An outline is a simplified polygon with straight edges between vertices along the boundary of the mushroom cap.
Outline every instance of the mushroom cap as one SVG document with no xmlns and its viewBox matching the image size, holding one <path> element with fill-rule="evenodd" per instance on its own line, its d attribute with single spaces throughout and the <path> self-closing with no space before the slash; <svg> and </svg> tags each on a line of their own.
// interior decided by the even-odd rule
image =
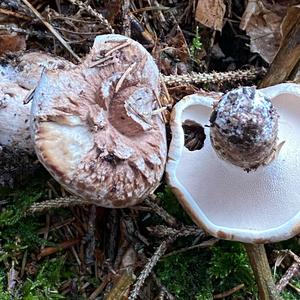
<svg viewBox="0 0 300 300">
<path fill-rule="evenodd" d="M 17 58 L 15 62 L 13 61 L 9 62 L 8 64 L 0 65 L 0 145 L 11 147 L 30 153 L 34 152 L 33 144 L 30 135 L 30 117 L 31 103 L 25 104 L 22 102 L 36 86 L 44 69 L 55 68 L 70 63 L 58 58 L 53 57 L 44 53 L 34 52 L 32 53 L 27 53 Z"/>
<path fill-rule="evenodd" d="M 164 123 L 160 115 L 152 115 L 152 111 L 158 108 L 158 99 L 160 92 L 159 71 L 150 54 L 138 43 L 124 36 L 118 35 L 103 35 L 96 38 L 93 47 L 82 64 L 67 70 L 48 71 L 44 73 L 34 94 L 32 109 L 32 135 L 37 155 L 39 159 L 57 181 L 61 183 L 68 191 L 97 205 L 108 207 L 124 207 L 133 205 L 140 201 L 157 187 L 163 175 L 167 149 Z"/>
<path fill-rule="evenodd" d="M 299 153 L 300 141 L 300 86 L 296 84 L 282 84 L 259 90 L 258 91 L 271 99 L 273 105 L 279 114 L 278 129 L 278 136 L 279 142 L 285 142 L 272 163 L 249 173 L 240 168 L 220 159 L 214 150 L 209 138 L 205 139 L 203 149 L 191 151 L 184 147 L 184 133 L 181 125 L 186 119 L 203 125 L 209 125 L 209 120 L 212 110 L 214 99 L 196 95 L 187 96 L 176 105 L 172 113 L 171 119 L 172 139 L 170 146 L 166 171 L 168 180 L 179 200 L 195 222 L 216 237 L 229 240 L 234 240 L 251 243 L 262 243 L 273 242 L 287 239 L 299 233 L 300 229 L 300 157 Z M 210 136 L 210 127 L 204 127 L 206 137 Z"/>
</svg>

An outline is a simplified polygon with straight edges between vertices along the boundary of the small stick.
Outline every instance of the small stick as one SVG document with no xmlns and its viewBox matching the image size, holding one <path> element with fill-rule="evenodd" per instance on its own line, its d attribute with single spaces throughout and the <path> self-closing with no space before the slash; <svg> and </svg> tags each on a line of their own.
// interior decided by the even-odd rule
<svg viewBox="0 0 300 300">
<path fill-rule="evenodd" d="M 180 228 L 173 228 L 162 225 L 155 225 L 157 226 L 147 227 L 147 229 L 150 233 L 159 237 L 175 236 L 178 237 L 188 237 L 194 235 L 204 236 L 205 234 L 203 230 L 197 227 L 193 226 L 184 226 Z"/>
<path fill-rule="evenodd" d="M 109 281 L 108 277 L 105 277 L 102 282 L 96 290 L 89 296 L 88 300 L 95 300 L 104 289 L 106 285 L 107 285 Z"/>
<path fill-rule="evenodd" d="M 114 29 L 112 27 L 109 23 L 107 19 L 100 13 L 95 11 L 91 6 L 86 4 L 79 0 L 67 0 L 70 2 L 75 5 L 79 6 L 81 9 L 85 10 L 90 14 L 95 17 L 99 19 L 101 23 L 105 26 L 107 31 L 110 33 L 114 33 Z"/>
<path fill-rule="evenodd" d="M 294 262 L 288 269 L 280 280 L 276 285 L 276 289 L 279 293 L 288 285 L 290 280 L 297 274 L 299 273 L 299 270 L 300 266 L 298 262 Z"/>
<path fill-rule="evenodd" d="M 77 244 L 82 240 L 78 238 L 79 239 L 76 239 L 68 240 L 58 244 L 57 246 L 51 247 L 47 247 L 41 250 L 40 255 L 40 257 L 43 257 L 48 256 L 64 249 L 70 248 L 71 247 Z"/>
<path fill-rule="evenodd" d="M 43 37 L 52 38 L 52 35 L 48 35 L 42 32 L 31 30 L 29 30 L 21 28 L 15 27 L 14 25 L 4 24 L 6 25 L 0 24 L 0 30 L 4 30 L 6 31 L 13 32 L 30 35 L 31 36 Z"/>
<path fill-rule="evenodd" d="M 243 288 L 244 288 L 245 285 L 243 284 L 241 284 L 225 292 L 218 294 L 214 295 L 213 298 L 214 299 L 222 299 L 229 296 Z"/>
<path fill-rule="evenodd" d="M 34 14 L 48 29 L 61 43 L 69 52 L 78 62 L 81 62 L 81 60 L 79 56 L 77 56 L 77 55 L 66 42 L 59 33 L 55 30 L 51 24 L 44 20 L 44 19 L 40 13 L 26 0 L 21 0 Z"/>
<path fill-rule="evenodd" d="M 130 1 L 128 0 L 123 0 L 122 9 L 123 29 L 123 34 L 128 37 L 132 36 L 131 35 L 131 28 L 130 24 L 129 13 Z"/>
<path fill-rule="evenodd" d="M 136 66 L 137 62 L 133 62 L 127 69 L 123 74 L 119 80 L 117 84 L 115 89 L 115 93 L 117 93 L 121 87 L 123 83 L 126 78 L 134 68 Z"/>
<path fill-rule="evenodd" d="M 257 76 L 262 74 L 262 70 L 258 70 L 253 68 L 248 70 L 241 70 L 225 72 L 200 73 L 194 73 L 179 75 L 171 75 L 167 76 L 162 74 L 161 76 L 166 85 L 170 86 L 177 85 L 195 84 L 212 83 L 216 83 L 232 81 L 249 80 L 255 79 Z"/>
<path fill-rule="evenodd" d="M 154 195 L 150 195 L 149 198 L 147 198 L 145 199 L 145 203 L 150 207 L 151 207 L 153 211 L 163 219 L 168 225 L 173 227 L 177 225 L 178 225 L 177 220 L 165 210 L 154 202 L 155 201 L 155 197 Z"/>
<path fill-rule="evenodd" d="M 142 287 L 145 281 L 150 274 L 152 270 L 166 250 L 167 250 L 167 245 L 168 245 L 167 241 L 163 241 L 157 249 L 153 255 L 145 266 L 143 270 L 140 274 L 128 298 L 128 300 L 134 300 L 138 297 L 140 290 Z"/>
<path fill-rule="evenodd" d="M 90 264 L 94 263 L 95 257 L 94 258 L 95 246 L 95 232 L 96 212 L 96 205 L 91 205 L 90 208 L 88 221 L 88 225 L 87 240 L 88 244 L 86 248 L 86 256 L 85 261 L 86 265 L 92 265 Z"/>
<path fill-rule="evenodd" d="M 0 14 L 4 14 L 10 16 L 11 16 L 22 19 L 27 20 L 31 20 L 31 18 L 25 15 L 18 12 L 16 12 L 2 8 L 0 8 Z"/>
<path fill-rule="evenodd" d="M 131 42 L 129 41 L 125 41 L 127 42 L 124 42 L 121 44 L 114 47 L 107 52 L 105 53 L 104 57 L 110 56 L 112 53 L 116 51 L 129 46 L 130 44 L 131 46 Z"/>
<path fill-rule="evenodd" d="M 189 247 L 187 247 L 177 250 L 170 252 L 164 255 L 162 258 L 164 258 L 178 254 L 186 252 L 190 250 L 201 248 L 204 248 L 212 246 L 218 242 L 219 240 L 216 238 L 212 238 L 212 239 L 202 242 L 199 244 L 194 245 Z"/>
<path fill-rule="evenodd" d="M 107 61 L 113 59 L 113 56 L 107 56 L 109 57 L 105 57 L 95 61 L 88 66 L 91 68 L 92 68 L 96 66 L 100 66 L 99 65 L 103 66 L 102 64 Z M 113 63 L 112 61 L 111 63 Z"/>
<path fill-rule="evenodd" d="M 45 201 L 33 204 L 26 212 L 27 215 L 36 213 L 40 213 L 50 209 L 57 208 L 68 207 L 80 205 L 88 205 L 91 203 L 90 202 L 75 196 L 71 196 L 67 197 L 61 197 L 50 200 L 45 200 Z"/>
</svg>

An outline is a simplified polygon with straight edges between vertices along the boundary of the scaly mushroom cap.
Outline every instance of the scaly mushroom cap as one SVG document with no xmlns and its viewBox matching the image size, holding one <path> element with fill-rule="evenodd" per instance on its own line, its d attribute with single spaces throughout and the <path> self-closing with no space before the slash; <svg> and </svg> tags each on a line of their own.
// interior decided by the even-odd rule
<svg viewBox="0 0 300 300">
<path fill-rule="evenodd" d="M 32 136 L 34 141 L 36 152 L 40 160 L 53 176 L 69 191 L 97 205 L 108 207 L 124 207 L 132 205 L 140 201 L 158 185 L 163 174 L 166 157 L 166 145 L 165 128 L 161 115 L 152 115 L 152 111 L 158 108 L 158 98 L 160 93 L 159 72 L 150 54 L 138 43 L 124 36 L 118 35 L 103 35 L 96 38 L 93 48 L 82 64 L 69 70 L 49 71 L 44 73 L 35 92 L 32 109 Z"/>
<path fill-rule="evenodd" d="M 0 145 L 10 147 L 30 153 L 34 153 L 34 149 L 30 135 L 30 117 L 31 103 L 25 105 L 23 101 L 36 86 L 44 69 L 60 68 L 64 65 L 72 65 L 72 64 L 62 59 L 56 58 L 43 53 L 34 52 L 32 53 L 27 53 L 16 58 L 16 61 L 10 61 L 7 65 L 7 63 L 0 65 Z"/>
</svg>

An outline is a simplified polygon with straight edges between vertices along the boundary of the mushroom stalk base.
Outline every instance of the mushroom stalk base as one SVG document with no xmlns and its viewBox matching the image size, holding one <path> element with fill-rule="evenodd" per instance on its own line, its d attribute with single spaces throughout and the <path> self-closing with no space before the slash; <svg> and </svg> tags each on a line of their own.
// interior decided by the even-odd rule
<svg viewBox="0 0 300 300">
<path fill-rule="evenodd" d="M 271 272 L 265 250 L 264 245 L 258 244 L 248 244 L 244 243 L 250 262 L 252 269 L 254 273 L 259 292 L 259 300 L 280 300 L 279 294 L 276 290 L 274 281 L 273 280 Z"/>
</svg>

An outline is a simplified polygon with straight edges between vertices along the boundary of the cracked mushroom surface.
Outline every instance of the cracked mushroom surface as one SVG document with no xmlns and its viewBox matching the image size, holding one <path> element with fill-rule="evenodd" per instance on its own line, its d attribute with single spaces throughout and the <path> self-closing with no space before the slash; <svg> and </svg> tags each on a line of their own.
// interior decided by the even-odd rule
<svg viewBox="0 0 300 300">
<path fill-rule="evenodd" d="M 63 68 L 73 63 L 71 63 L 59 58 L 53 57 L 47 54 L 38 52 L 33 52 L 31 53 L 26 53 L 17 57 L 13 60 L 0 64 L 0 146 L 4 146 L 9 147 L 15 150 L 20 150 L 32 154 L 34 150 L 33 144 L 30 135 L 30 119 L 31 103 L 24 104 L 24 100 L 27 98 L 37 85 L 44 69 L 48 69 Z"/>
<path fill-rule="evenodd" d="M 35 91 L 32 109 L 32 135 L 36 152 L 40 160 L 48 170 L 67 190 L 97 205 L 108 207 L 125 207 L 133 205 L 139 202 L 157 187 L 163 175 L 167 151 L 165 131 L 165 125 L 161 115 L 151 113 L 159 107 L 158 98 L 160 94 L 159 71 L 150 54 L 138 43 L 124 36 L 118 35 L 103 35 L 96 38 L 93 47 L 81 65 L 76 66 L 68 70 L 45 71 Z"/>
</svg>

